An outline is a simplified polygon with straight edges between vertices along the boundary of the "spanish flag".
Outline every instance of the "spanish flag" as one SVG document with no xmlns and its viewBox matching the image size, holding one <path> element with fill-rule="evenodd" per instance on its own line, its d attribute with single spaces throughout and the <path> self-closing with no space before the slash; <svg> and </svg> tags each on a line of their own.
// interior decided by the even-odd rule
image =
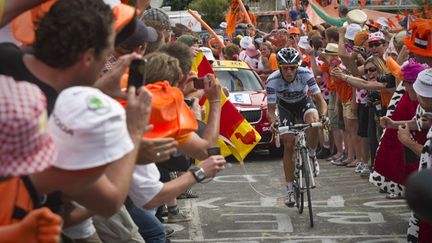
<svg viewBox="0 0 432 243">
<path fill-rule="evenodd" d="M 239 112 L 231 102 L 227 98 L 221 90 L 221 114 L 219 143 L 221 150 L 223 156 L 233 155 L 241 164 L 246 157 L 258 143 L 262 139 L 259 134 Z M 192 71 L 196 73 L 199 78 L 209 73 L 215 74 L 210 64 L 205 57 L 203 53 L 198 53 L 194 60 L 192 67 Z M 207 99 L 201 101 L 201 104 L 205 106 L 206 114 L 204 121 L 206 124 L 208 117 L 209 105 L 210 105 Z"/>
</svg>

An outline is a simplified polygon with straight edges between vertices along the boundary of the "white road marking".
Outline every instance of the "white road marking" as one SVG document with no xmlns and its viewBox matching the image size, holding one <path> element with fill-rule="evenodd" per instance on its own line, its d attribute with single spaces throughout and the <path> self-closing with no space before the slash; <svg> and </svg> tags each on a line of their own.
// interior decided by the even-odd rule
<svg viewBox="0 0 432 243">
<path fill-rule="evenodd" d="M 200 240 L 200 242 L 239 242 L 243 241 L 247 242 L 269 240 L 300 240 L 304 239 L 315 240 L 325 240 L 356 239 L 367 239 L 371 238 L 375 239 L 397 240 L 401 240 L 406 238 L 406 235 L 400 234 L 402 235 L 335 235 L 331 236 L 325 235 L 296 235 L 284 236 L 254 237 L 236 237 L 224 238 L 208 239 Z M 173 239 L 172 242 L 195 242 L 199 240 L 191 237 L 191 239 Z"/>
<path fill-rule="evenodd" d="M 197 207 L 202 207 L 206 208 L 211 209 L 219 208 L 219 206 L 211 205 L 211 203 L 222 200 L 225 198 L 223 197 L 215 197 L 217 198 L 212 198 L 205 200 L 197 202 L 194 202 L 194 206 Z"/>
<path fill-rule="evenodd" d="M 371 212 L 349 212 L 337 211 L 335 212 L 330 212 L 318 213 L 317 216 L 322 217 L 326 217 L 331 218 L 326 221 L 333 223 L 344 224 L 373 224 L 384 223 L 385 221 L 382 214 L 381 213 Z M 362 219 L 365 221 L 360 221 Z M 353 221 L 349 220 L 352 219 Z"/>
<path fill-rule="evenodd" d="M 259 182 L 253 177 L 268 177 L 268 175 L 266 174 L 257 174 L 253 175 L 247 174 L 249 175 L 228 175 L 218 176 L 213 179 L 213 181 L 218 182 L 237 183 L 252 183 Z"/>
<path fill-rule="evenodd" d="M 187 207 L 191 209 L 190 214 L 192 218 L 190 222 L 189 223 L 189 236 L 193 239 L 200 240 L 204 240 L 203 231 L 201 227 L 201 222 L 198 208 L 193 201 L 194 200 L 187 200 L 185 203 Z"/>
<path fill-rule="evenodd" d="M 408 208 L 407 204 L 405 200 L 379 200 L 381 201 L 377 201 L 367 202 L 362 205 L 364 205 L 369 207 L 378 208 L 392 208 L 403 207 Z"/>
<path fill-rule="evenodd" d="M 252 232 L 265 233 L 263 232 L 270 233 L 288 233 L 293 232 L 293 226 L 290 217 L 286 214 L 264 213 L 249 213 L 245 214 L 222 214 L 221 217 L 242 216 L 254 216 L 254 218 L 260 219 L 264 216 L 271 216 L 275 218 L 275 220 L 235 220 L 234 222 L 237 224 L 261 224 L 263 223 L 270 224 L 271 227 L 267 229 L 247 229 L 225 230 L 219 230 L 218 233 L 233 233 Z M 274 226 L 275 223 L 277 227 Z"/>
</svg>

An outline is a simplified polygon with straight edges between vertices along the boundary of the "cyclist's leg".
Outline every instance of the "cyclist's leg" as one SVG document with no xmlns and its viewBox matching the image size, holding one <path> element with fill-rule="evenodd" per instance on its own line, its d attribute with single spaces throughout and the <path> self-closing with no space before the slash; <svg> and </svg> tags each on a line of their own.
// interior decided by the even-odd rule
<svg viewBox="0 0 432 243">
<path fill-rule="evenodd" d="M 303 122 L 309 124 L 315 122 L 319 122 L 319 115 L 317 110 L 314 104 L 311 99 L 308 97 L 301 103 L 302 108 L 301 109 L 301 114 L 303 118 Z M 310 150 L 310 156 L 314 157 L 317 146 L 319 142 L 318 136 L 319 132 L 319 128 L 310 128 L 306 130 L 306 141 L 307 145 Z"/>
<path fill-rule="evenodd" d="M 289 208 L 295 206 L 294 188 L 295 170 L 295 163 L 293 159 L 294 148 L 295 138 L 293 134 L 285 134 L 280 137 L 284 145 L 283 160 L 283 164 L 286 183 L 287 183 L 286 188 L 288 195 L 288 197 L 285 203 Z M 294 120 L 294 116 L 286 107 L 278 106 L 279 117 L 281 126 L 292 125 Z"/>
</svg>

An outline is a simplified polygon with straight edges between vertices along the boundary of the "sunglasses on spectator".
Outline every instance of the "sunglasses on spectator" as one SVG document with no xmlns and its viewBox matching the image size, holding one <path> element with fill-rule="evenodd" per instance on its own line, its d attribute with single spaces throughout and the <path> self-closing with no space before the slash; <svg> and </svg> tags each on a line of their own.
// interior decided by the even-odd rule
<svg viewBox="0 0 432 243">
<path fill-rule="evenodd" d="M 375 67 L 371 67 L 367 69 L 365 67 L 364 71 L 365 73 L 374 72 L 378 71 L 377 70 L 377 68 Z"/>
<path fill-rule="evenodd" d="M 369 48 L 378 47 L 384 43 L 381 42 L 371 42 L 373 43 L 369 43 Z"/>
<path fill-rule="evenodd" d="M 292 71 L 297 69 L 298 67 L 298 65 L 279 65 L 280 68 L 284 70 L 285 70 L 289 71 L 288 70 Z"/>
</svg>

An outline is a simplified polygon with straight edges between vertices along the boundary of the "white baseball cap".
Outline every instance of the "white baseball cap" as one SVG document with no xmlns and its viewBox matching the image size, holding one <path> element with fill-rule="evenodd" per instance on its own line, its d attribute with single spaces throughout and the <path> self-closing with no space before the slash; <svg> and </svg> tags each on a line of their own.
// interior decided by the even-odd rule
<svg viewBox="0 0 432 243">
<path fill-rule="evenodd" d="M 432 98 L 432 68 L 431 68 L 423 70 L 419 73 L 415 82 L 413 86 L 414 89 L 417 94 L 423 97 L 430 98 Z"/>
<path fill-rule="evenodd" d="M 253 44 L 253 41 L 251 37 L 247 36 L 243 37 L 240 41 L 240 46 L 241 48 L 246 49 L 248 45 L 249 46 L 251 44 Z"/>
<path fill-rule="evenodd" d="M 351 23 L 347 28 L 346 32 L 344 37 L 349 40 L 350 40 L 354 41 L 355 37 L 358 32 L 362 31 L 362 27 L 359 24 Z"/>
<path fill-rule="evenodd" d="M 78 87 L 67 88 L 59 95 L 48 123 L 48 130 L 52 137 L 58 149 L 58 159 L 54 162 L 53 166 L 67 170 L 79 170 L 97 167 L 107 164 L 122 157 L 133 149 L 134 146 L 129 135 L 127 128 L 125 111 L 118 102 L 93 87 Z"/>
<path fill-rule="evenodd" d="M 215 59 L 213 54 L 210 48 L 206 47 L 200 47 L 199 49 L 203 52 L 205 56 L 208 61 L 214 61 Z"/>
<path fill-rule="evenodd" d="M 311 48 L 308 41 L 308 37 L 306 36 L 301 36 L 298 43 L 298 47 L 299 47 L 306 50 Z"/>
</svg>

